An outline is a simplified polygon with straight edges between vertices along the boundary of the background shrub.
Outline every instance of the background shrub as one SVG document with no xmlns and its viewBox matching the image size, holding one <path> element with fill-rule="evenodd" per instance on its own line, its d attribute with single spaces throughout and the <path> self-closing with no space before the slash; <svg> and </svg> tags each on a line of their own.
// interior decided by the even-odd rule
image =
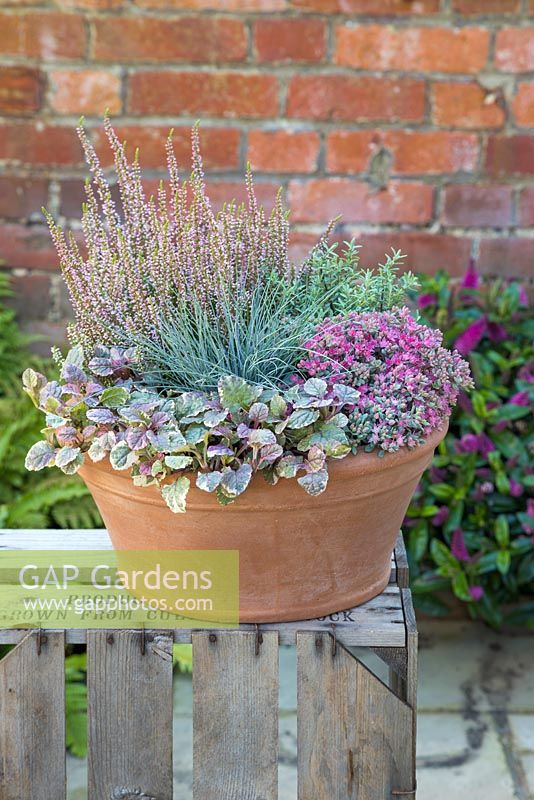
<svg viewBox="0 0 534 800">
<path fill-rule="evenodd" d="M 453 414 L 448 435 L 438 449 L 431 469 L 426 473 L 410 506 L 405 533 L 412 574 L 415 605 L 431 614 L 444 615 L 449 612 L 441 591 L 451 589 L 458 598 L 466 603 L 470 613 L 495 627 L 505 623 L 525 624 L 534 629 L 534 488 L 532 407 L 534 396 L 534 320 L 528 315 L 526 294 L 519 284 L 498 280 L 481 285 L 472 264 L 461 286 L 454 287 L 446 273 L 421 277 L 421 289 L 417 301 L 423 320 L 442 329 L 447 346 L 455 346 L 470 360 L 476 388 L 468 397 L 462 396 Z"/>
</svg>

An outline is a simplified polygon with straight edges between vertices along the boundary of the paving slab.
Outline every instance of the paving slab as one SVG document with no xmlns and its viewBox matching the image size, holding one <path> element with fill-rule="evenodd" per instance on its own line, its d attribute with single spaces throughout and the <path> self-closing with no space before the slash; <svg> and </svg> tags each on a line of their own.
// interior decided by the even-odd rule
<svg viewBox="0 0 534 800">
<path fill-rule="evenodd" d="M 534 753 L 534 714 L 522 714 L 520 715 L 514 714 L 509 717 L 509 722 L 513 737 L 515 747 L 518 751 Z"/>
</svg>

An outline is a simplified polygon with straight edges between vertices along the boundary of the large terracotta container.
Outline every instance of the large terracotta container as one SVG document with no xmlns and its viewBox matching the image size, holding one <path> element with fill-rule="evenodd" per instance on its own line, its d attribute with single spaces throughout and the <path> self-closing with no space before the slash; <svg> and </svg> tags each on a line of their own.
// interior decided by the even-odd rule
<svg viewBox="0 0 534 800">
<path fill-rule="evenodd" d="M 187 513 L 175 515 L 167 508 L 156 487 L 135 487 L 128 472 L 114 471 L 107 461 L 94 464 L 87 460 L 80 472 L 95 500 L 116 549 L 238 549 L 240 553 L 240 619 L 244 622 L 266 622 L 308 619 L 353 607 L 380 593 L 388 583 L 392 550 L 411 497 L 421 476 L 430 463 L 434 450 L 446 433 L 445 427 L 431 435 L 423 445 L 413 450 L 403 449 L 379 458 L 376 453 L 360 454 L 329 462 L 329 485 L 323 494 L 312 498 L 293 480 L 281 479 L 276 486 L 268 485 L 261 475 L 255 476 L 245 493 L 232 505 L 221 507 L 215 497 L 196 488 L 193 481 L 187 500 Z"/>
</svg>

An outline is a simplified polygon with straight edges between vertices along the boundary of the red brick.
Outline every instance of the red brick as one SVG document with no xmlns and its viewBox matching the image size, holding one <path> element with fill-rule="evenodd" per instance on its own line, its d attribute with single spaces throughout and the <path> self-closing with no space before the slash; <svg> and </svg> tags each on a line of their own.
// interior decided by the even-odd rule
<svg viewBox="0 0 534 800">
<path fill-rule="evenodd" d="M 26 178 L 7 175 L 2 175 L 0 179 L 0 217 L 8 219 L 18 219 L 41 214 L 41 208 L 47 203 L 48 191 L 48 183 L 45 179 L 33 178 Z"/>
<path fill-rule="evenodd" d="M 254 43 L 258 62 L 316 62 L 324 59 L 326 52 L 326 25 L 324 21 L 314 18 L 287 18 L 283 19 L 265 19 L 257 21 L 254 26 Z"/>
<path fill-rule="evenodd" d="M 71 9 L 90 10 L 103 11 L 124 9 L 127 5 L 129 0 L 56 0 L 56 5 L 61 8 Z"/>
<path fill-rule="evenodd" d="M 2 255 L 2 268 L 56 269 L 58 265 L 58 259 L 47 226 L 7 224 L 0 227 L 0 251 Z"/>
<path fill-rule="evenodd" d="M 101 115 L 107 110 L 113 114 L 120 113 L 122 109 L 120 77 L 112 72 L 100 70 L 55 70 L 50 73 L 51 90 L 50 95 L 50 103 L 53 110 L 60 114 L 70 114 Z"/>
<path fill-rule="evenodd" d="M 477 136 L 469 134 L 441 132 L 367 131 L 353 132 L 340 131 L 331 133 L 327 140 L 327 170 L 335 172 L 361 172 L 368 167 L 370 157 L 383 147 L 390 151 L 393 158 L 391 168 L 392 174 L 423 174 L 452 173 L 460 171 L 472 171 L 477 167 L 479 148 Z"/>
<path fill-rule="evenodd" d="M 138 61 L 165 62 L 200 62 L 215 63 L 223 61 L 241 61 L 247 56 L 247 37 L 243 22 L 237 19 L 194 16 L 170 20 L 151 17 L 120 17 L 95 18 L 93 25 L 95 41 L 93 46 L 94 58 L 101 60 L 120 62 Z"/>
<path fill-rule="evenodd" d="M 239 203 L 247 201 L 246 187 L 244 181 L 225 181 L 224 182 L 207 181 L 207 193 L 215 210 L 220 210 L 224 203 L 234 200 Z M 259 203 L 264 206 L 267 212 L 270 212 L 274 206 L 279 186 L 275 183 L 256 180 L 254 181 L 255 193 Z"/>
<path fill-rule="evenodd" d="M 265 172 L 300 173 L 298 172 L 308 173 L 316 171 L 320 142 L 318 134 L 314 132 L 304 132 L 280 130 L 276 131 L 253 131 L 249 132 L 248 149 L 248 157 L 253 169 Z"/>
<path fill-rule="evenodd" d="M 518 238 L 505 237 L 481 240 L 480 251 L 477 267 L 482 274 L 507 276 L 512 277 L 532 277 L 533 265 L 533 243 L 531 238 Z"/>
<path fill-rule="evenodd" d="M 85 179 L 79 178 L 67 178 L 60 181 L 60 213 L 63 217 L 80 219 L 82 211 L 82 205 L 86 200 L 86 195 L 84 187 Z M 120 192 L 116 183 L 112 183 L 111 188 L 112 198 L 120 211 Z M 154 179 L 149 195 L 156 192 L 159 180 Z M 111 182 L 115 179 L 113 175 L 107 177 Z"/>
<path fill-rule="evenodd" d="M 326 144 L 326 168 L 328 172 L 338 172 L 350 174 L 365 172 L 368 168 L 370 159 L 378 149 L 381 141 L 379 132 L 371 130 L 360 130 L 358 131 L 334 131 L 327 135 Z"/>
<path fill-rule="evenodd" d="M 73 14 L 35 12 L 23 14 L 0 14 L 0 54 L 46 59 L 61 58 L 76 58 L 83 57 L 85 53 L 86 37 L 84 24 L 82 16 Z"/>
<path fill-rule="evenodd" d="M 336 63 L 360 69 L 418 71 L 457 73 L 477 73 L 486 65 L 490 36 L 489 31 L 482 28 L 470 27 L 455 29 L 441 27 L 401 28 L 378 25 L 355 26 L 349 25 L 337 26 L 335 58 Z"/>
<path fill-rule="evenodd" d="M 133 159 L 135 149 L 139 148 L 140 162 L 143 168 L 166 169 L 165 143 L 169 133 L 169 127 L 145 125 L 121 125 L 114 127 L 121 141 L 126 141 L 128 156 Z M 240 145 L 240 131 L 235 128 L 207 128 L 201 127 L 200 132 L 201 149 L 204 165 L 207 169 L 237 169 L 240 165 L 239 149 Z M 173 129 L 173 144 L 178 163 L 186 172 L 191 168 L 191 130 L 188 126 Z M 107 166 L 112 163 L 112 156 L 104 130 L 98 127 L 93 134 L 95 146 L 103 164 Z"/>
<path fill-rule="evenodd" d="M 512 187 L 500 186 L 466 185 L 457 184 L 445 186 L 443 192 L 443 206 L 440 220 L 446 225 L 465 227 L 506 227 L 511 223 L 512 205 Z"/>
<path fill-rule="evenodd" d="M 425 184 L 390 182 L 385 190 L 371 191 L 367 183 L 348 179 L 339 178 L 327 180 L 321 179 L 304 182 L 290 181 L 289 198 L 293 222 L 324 222 L 340 214 L 344 223 L 357 222 L 382 223 L 413 223 L 420 224 L 428 222 L 432 214 L 433 188 Z"/>
<path fill-rule="evenodd" d="M 345 238 L 357 235 L 358 243 L 362 244 L 361 257 L 361 265 L 365 268 L 373 267 L 383 261 L 384 254 L 391 251 L 392 247 L 400 250 L 407 255 L 404 269 L 431 274 L 435 273 L 438 269 L 446 269 L 452 276 L 459 276 L 464 274 L 471 252 L 471 240 L 466 237 L 449 234 L 442 234 L 413 231 L 397 231 L 374 233 L 363 232 L 360 236 L 357 231 L 351 230 Z"/>
<path fill-rule="evenodd" d="M 517 175 L 523 174 L 528 175 L 534 174 L 534 136 L 530 136 L 526 135 L 493 135 L 488 138 L 486 157 L 486 168 L 489 174 L 498 176 Z"/>
<path fill-rule="evenodd" d="M 278 82 L 275 76 L 220 71 L 211 73 L 199 72 L 138 72 L 129 79 L 129 110 L 135 113 L 178 114 L 186 113 L 216 115 L 227 117 L 263 118 L 276 115 L 278 111 Z"/>
<path fill-rule="evenodd" d="M 519 202 L 518 221 L 520 226 L 525 226 L 527 227 L 534 226 L 534 187 L 527 187 L 522 190 L 520 195 Z"/>
<path fill-rule="evenodd" d="M 42 79 L 39 70 L 29 68 L 2 66 L 0 70 L 0 114 L 11 115 L 31 115 L 38 111 L 41 105 L 42 85 Z"/>
<path fill-rule="evenodd" d="M 135 4 L 141 7 L 169 10 L 210 10 L 221 11 L 221 0 L 134 0 Z M 247 12 L 266 13 L 286 10 L 289 6 L 289 0 L 225 0 L 223 9 L 227 12 L 231 11 L 243 13 Z"/>
<path fill-rule="evenodd" d="M 516 73 L 519 72 L 528 72 L 534 70 L 534 27 L 526 28 L 519 28 L 509 27 L 501 29 L 497 34 L 495 49 L 495 63 L 498 68 L 504 71 Z"/>
<path fill-rule="evenodd" d="M 8 298 L 8 304 L 16 313 L 19 321 L 24 322 L 31 320 L 46 320 L 50 309 L 50 291 L 51 275 L 33 272 L 23 275 L 12 276 L 10 281 L 13 292 L 12 296 Z"/>
<path fill-rule="evenodd" d="M 378 120 L 391 121 L 395 120 L 420 121 L 425 117 L 425 81 L 405 78 L 383 78 L 336 75 L 315 76 L 311 75 L 297 75 L 290 80 L 286 114 L 290 117 L 326 120 L 348 120 L 353 121 Z"/>
<path fill-rule="evenodd" d="M 42 123 L 35 124 L 29 123 L 10 123 L 0 125 L 0 161 L 4 161 L 35 165 L 77 165 L 83 162 L 82 150 L 75 130 L 72 126 L 68 127 L 53 126 Z"/>
<path fill-rule="evenodd" d="M 520 0 L 453 0 L 453 11 L 467 16 L 472 15 L 492 15 L 496 14 L 500 15 L 513 14 L 519 12 L 521 3 Z"/>
<path fill-rule="evenodd" d="M 503 127 L 506 116 L 498 95 L 486 90 L 477 83 L 468 83 L 436 82 L 432 87 L 433 121 L 439 125 L 470 129 L 490 129 Z"/>
<path fill-rule="evenodd" d="M 512 109 L 515 119 L 517 125 L 521 127 L 534 127 L 534 83 L 520 83 L 517 88 L 517 91 L 512 104 Z"/>
<path fill-rule="evenodd" d="M 292 7 L 304 11 L 312 11 L 328 13 L 356 14 L 377 16 L 384 15 L 418 15 L 431 14 L 439 11 L 439 0 L 291 0 Z"/>
</svg>

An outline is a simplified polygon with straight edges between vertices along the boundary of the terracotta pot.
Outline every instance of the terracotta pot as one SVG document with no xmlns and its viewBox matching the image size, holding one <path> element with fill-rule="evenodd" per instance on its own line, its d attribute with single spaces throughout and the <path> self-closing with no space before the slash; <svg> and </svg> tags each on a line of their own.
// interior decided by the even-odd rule
<svg viewBox="0 0 534 800">
<path fill-rule="evenodd" d="M 240 619 L 244 622 L 265 622 L 307 619 L 322 616 L 360 604 L 381 592 L 389 581 L 391 554 L 410 499 L 423 472 L 430 464 L 434 450 L 446 433 L 445 427 L 431 435 L 423 445 L 413 450 L 405 448 L 379 458 L 376 453 L 360 454 L 329 462 L 329 485 L 323 494 L 312 498 L 293 480 L 281 479 L 276 486 L 268 485 L 260 474 L 255 476 L 244 494 L 232 505 L 221 507 L 215 497 L 196 488 L 193 481 L 188 495 L 186 513 L 175 515 L 167 508 L 156 487 L 135 487 L 128 472 L 113 470 L 107 461 L 94 464 L 87 460 L 80 472 L 95 500 L 116 549 L 199 549 L 238 549 L 240 553 Z"/>
</svg>

